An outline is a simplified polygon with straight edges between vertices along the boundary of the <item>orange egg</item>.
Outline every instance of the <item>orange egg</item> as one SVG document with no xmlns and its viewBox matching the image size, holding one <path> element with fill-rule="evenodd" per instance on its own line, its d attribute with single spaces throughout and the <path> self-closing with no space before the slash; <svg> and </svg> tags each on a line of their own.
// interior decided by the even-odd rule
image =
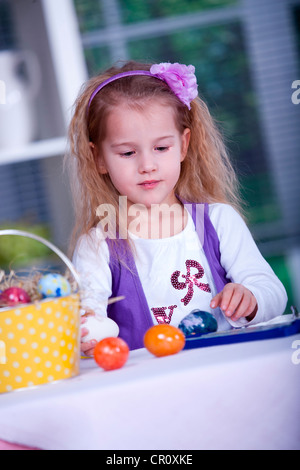
<svg viewBox="0 0 300 470">
<path fill-rule="evenodd" d="M 144 344 L 146 349 L 154 355 L 158 357 L 170 355 L 175 354 L 182 350 L 185 345 L 185 336 L 181 330 L 173 326 L 166 324 L 159 324 L 152 327 L 147 330 L 144 336 Z"/>
</svg>

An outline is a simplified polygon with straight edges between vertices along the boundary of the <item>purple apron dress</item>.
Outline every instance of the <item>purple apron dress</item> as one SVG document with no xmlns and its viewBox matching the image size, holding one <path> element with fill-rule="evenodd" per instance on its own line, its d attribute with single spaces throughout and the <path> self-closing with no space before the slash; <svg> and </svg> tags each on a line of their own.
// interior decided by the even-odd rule
<svg viewBox="0 0 300 470">
<path fill-rule="evenodd" d="M 125 240 L 119 239 L 117 248 L 119 257 L 123 260 L 125 265 L 118 260 L 112 249 L 112 243 L 110 239 L 106 239 L 110 254 L 110 261 L 109 265 L 112 273 L 112 297 L 121 296 L 125 296 L 125 299 L 109 305 L 107 309 L 108 317 L 115 321 L 118 325 L 120 331 L 119 336 L 126 341 L 131 350 L 144 347 L 143 338 L 146 331 L 154 324 L 139 276 L 137 270 L 133 255 L 128 248 Z M 231 282 L 226 277 L 226 273 L 220 262 L 219 240 L 216 232 L 210 220 L 208 212 L 208 203 L 202 204 L 188 203 L 182 201 L 192 217 L 205 254 L 208 261 L 215 284 L 218 293 L 221 291 L 226 283 Z M 201 221 L 197 220 L 197 216 L 202 211 Z"/>
</svg>

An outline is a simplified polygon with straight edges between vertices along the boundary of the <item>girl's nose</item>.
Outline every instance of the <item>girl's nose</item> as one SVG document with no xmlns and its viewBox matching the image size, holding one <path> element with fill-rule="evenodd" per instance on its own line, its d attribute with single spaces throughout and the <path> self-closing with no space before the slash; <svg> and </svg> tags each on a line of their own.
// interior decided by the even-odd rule
<svg viewBox="0 0 300 470">
<path fill-rule="evenodd" d="M 156 170 L 157 168 L 157 163 L 154 156 L 151 155 L 151 153 L 143 153 L 145 154 L 141 154 L 139 160 L 139 172 L 142 173 L 148 173 Z"/>
</svg>

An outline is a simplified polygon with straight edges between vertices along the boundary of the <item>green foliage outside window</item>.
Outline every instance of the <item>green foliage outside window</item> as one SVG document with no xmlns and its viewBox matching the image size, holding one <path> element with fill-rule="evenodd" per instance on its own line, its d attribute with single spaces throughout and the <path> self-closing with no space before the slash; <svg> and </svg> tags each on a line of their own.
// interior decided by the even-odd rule
<svg viewBox="0 0 300 470">
<path fill-rule="evenodd" d="M 96 0 L 74 0 L 74 2 L 76 9 L 79 26 L 81 33 L 92 31 L 96 29 L 102 29 L 105 25 L 101 9 L 101 5 L 100 1 Z"/>
<path fill-rule="evenodd" d="M 165 17 L 171 17 L 176 15 L 180 15 L 188 13 L 194 13 L 212 9 L 234 5 L 237 3 L 237 0 L 142 0 L 119 0 L 119 4 L 121 9 L 121 13 L 124 23 L 130 23 Z"/>
<path fill-rule="evenodd" d="M 117 3 L 119 7 L 122 21 L 125 24 L 146 21 L 161 18 L 171 17 L 179 15 L 187 14 L 210 10 L 216 8 L 220 8 L 230 6 L 235 6 L 239 0 L 118 0 Z M 75 5 L 79 21 L 80 28 L 82 32 L 92 31 L 105 27 L 105 21 L 103 15 L 101 0 L 74 0 Z"/>
<path fill-rule="evenodd" d="M 98 74 L 103 70 L 111 66 L 112 65 L 110 57 L 110 52 L 108 46 L 103 46 L 101 47 L 97 47 L 89 48 L 84 51 L 86 61 L 88 70 L 90 77 Z"/>
</svg>

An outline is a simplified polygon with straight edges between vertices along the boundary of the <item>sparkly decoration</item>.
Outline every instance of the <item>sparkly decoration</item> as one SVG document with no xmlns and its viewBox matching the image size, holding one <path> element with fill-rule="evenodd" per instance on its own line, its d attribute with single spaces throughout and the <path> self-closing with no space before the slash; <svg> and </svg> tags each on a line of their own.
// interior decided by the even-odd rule
<svg viewBox="0 0 300 470">
<path fill-rule="evenodd" d="M 164 323 L 169 324 L 171 321 L 172 316 L 175 308 L 177 308 L 177 305 L 172 305 L 168 307 L 166 307 L 151 308 L 151 310 L 156 319 L 159 324 L 163 324 Z M 167 308 L 169 309 L 169 315 L 167 315 L 165 311 L 166 311 Z"/>
<path fill-rule="evenodd" d="M 192 312 L 182 319 L 178 326 L 179 329 L 183 332 L 186 337 L 192 337 L 196 335 L 199 336 L 205 334 L 211 333 L 217 331 L 218 324 L 214 316 L 208 312 L 197 310 L 193 310 Z"/>
<path fill-rule="evenodd" d="M 202 283 L 197 280 L 202 278 L 204 274 L 204 270 L 200 263 L 196 261 L 192 260 L 187 260 L 185 264 L 186 264 L 187 272 L 188 273 L 184 274 L 179 271 L 175 271 L 172 275 L 171 280 L 172 285 L 175 289 L 182 290 L 188 287 L 188 291 L 184 298 L 180 300 L 185 306 L 189 303 L 193 296 L 194 292 L 194 285 L 206 292 L 212 292 L 208 283 Z M 198 269 L 198 273 L 191 275 L 190 271 L 192 267 Z M 186 279 L 185 282 L 180 282 L 179 279 L 180 276 Z"/>
</svg>

